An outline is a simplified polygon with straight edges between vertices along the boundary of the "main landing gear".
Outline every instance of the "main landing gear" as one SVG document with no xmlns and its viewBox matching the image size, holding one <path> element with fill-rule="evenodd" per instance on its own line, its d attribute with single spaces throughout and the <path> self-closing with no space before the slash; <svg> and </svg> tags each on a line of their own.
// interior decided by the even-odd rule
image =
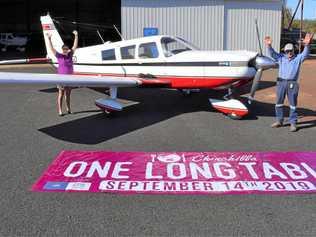
<svg viewBox="0 0 316 237">
<path fill-rule="evenodd" d="M 95 101 L 95 105 L 101 109 L 107 116 L 113 115 L 118 112 L 122 111 L 124 107 L 117 99 L 117 89 L 116 87 L 112 87 L 107 91 L 104 93 L 109 94 L 109 98 L 105 98 L 99 99 Z"/>
<path fill-rule="evenodd" d="M 200 91 L 200 89 L 179 89 L 179 90 L 183 95 L 183 96 L 187 97 L 191 95 L 193 94 L 191 93 L 199 93 Z"/>
<path fill-rule="evenodd" d="M 97 99 L 95 102 L 95 105 L 101 109 L 104 113 L 106 116 L 111 117 L 115 116 L 125 108 L 138 104 L 138 102 L 125 100 L 119 99 L 117 97 L 117 87 L 110 87 L 109 90 L 105 91 L 106 97 L 106 98 Z"/>
</svg>

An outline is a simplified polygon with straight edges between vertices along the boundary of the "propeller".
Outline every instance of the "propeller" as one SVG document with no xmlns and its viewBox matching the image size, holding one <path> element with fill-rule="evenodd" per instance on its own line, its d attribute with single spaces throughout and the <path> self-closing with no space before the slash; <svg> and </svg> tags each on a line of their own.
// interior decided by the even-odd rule
<svg viewBox="0 0 316 237">
<path fill-rule="evenodd" d="M 259 81 L 261 80 L 263 69 L 259 68 L 256 73 L 253 81 L 250 94 L 248 98 L 248 103 L 251 104 L 251 103 L 254 99 L 255 92 L 257 91 L 259 85 Z"/>
<path fill-rule="evenodd" d="M 251 89 L 250 94 L 248 98 L 248 103 L 251 104 L 254 99 L 255 94 L 257 90 L 262 76 L 262 72 L 267 69 L 273 68 L 277 65 L 275 61 L 270 58 L 263 55 L 262 46 L 261 44 L 259 31 L 257 19 L 255 20 L 256 28 L 256 32 L 259 46 L 259 50 L 260 50 L 258 54 L 253 62 L 254 65 L 253 65 L 257 70 L 257 71 L 254 78 Z"/>
<path fill-rule="evenodd" d="M 260 39 L 260 35 L 258 25 L 257 19 L 255 19 L 256 30 L 257 38 L 259 46 L 259 50 L 260 50 L 259 56 L 263 56 L 262 47 Z"/>
</svg>

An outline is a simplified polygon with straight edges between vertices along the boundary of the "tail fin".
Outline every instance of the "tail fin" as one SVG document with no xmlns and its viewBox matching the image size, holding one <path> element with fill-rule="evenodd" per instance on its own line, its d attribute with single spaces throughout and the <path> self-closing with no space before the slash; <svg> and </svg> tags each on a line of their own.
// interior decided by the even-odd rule
<svg viewBox="0 0 316 237">
<path fill-rule="evenodd" d="M 46 49 L 48 58 L 49 58 L 54 62 L 58 61 L 57 60 L 55 56 L 51 51 L 48 46 L 48 40 L 47 33 L 52 35 L 51 39 L 54 49 L 59 50 L 60 50 L 64 43 L 60 35 L 57 30 L 51 17 L 48 13 L 46 16 L 41 16 L 41 18 L 40 18 L 43 31 Z"/>
</svg>

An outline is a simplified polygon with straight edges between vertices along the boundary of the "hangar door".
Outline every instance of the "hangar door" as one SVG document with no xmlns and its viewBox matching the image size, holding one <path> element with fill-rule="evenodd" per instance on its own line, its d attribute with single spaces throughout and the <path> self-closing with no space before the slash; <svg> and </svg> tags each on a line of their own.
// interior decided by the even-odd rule
<svg viewBox="0 0 316 237">
<path fill-rule="evenodd" d="M 99 30 L 105 41 L 109 40 L 114 41 L 120 39 L 112 25 L 116 25 L 119 30 L 121 25 L 121 1 L 117 0 L 91 0 L 87 1 L 79 0 L 56 0 L 52 1 L 20 0 L 0 0 L 0 33 L 12 33 L 16 35 L 28 36 L 28 42 L 26 49 L 28 57 L 45 56 L 45 50 L 40 21 L 40 16 L 47 14 L 48 11 L 52 17 L 60 23 L 57 27 L 66 43 L 71 44 L 73 37 L 71 33 L 76 27 L 79 32 L 79 47 L 102 43 L 96 31 Z M 13 48 L 8 48 L 8 51 L 11 51 L 15 54 L 19 53 Z M 80 25 L 70 24 L 74 21 L 84 23 Z M 17 55 L 17 57 L 25 57 L 22 55 Z M 0 49 L 0 59 L 2 53 Z"/>
<path fill-rule="evenodd" d="M 256 34 L 255 19 L 257 19 L 262 43 L 263 44 L 264 36 L 269 35 L 272 37 L 275 50 L 279 50 L 281 23 L 282 1 L 265 1 L 264 4 L 260 1 L 225 1 L 224 18 L 224 50 L 241 50 L 245 49 L 255 51 L 259 50 L 258 42 Z M 266 50 L 263 45 L 264 53 L 266 55 Z"/>
</svg>

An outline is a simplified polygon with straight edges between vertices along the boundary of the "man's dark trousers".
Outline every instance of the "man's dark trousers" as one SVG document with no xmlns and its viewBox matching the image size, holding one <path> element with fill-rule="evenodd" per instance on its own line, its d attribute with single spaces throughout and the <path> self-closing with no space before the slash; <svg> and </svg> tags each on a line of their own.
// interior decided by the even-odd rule
<svg viewBox="0 0 316 237">
<path fill-rule="evenodd" d="M 277 100 L 275 108 L 276 112 L 276 117 L 278 122 L 283 123 L 284 119 L 283 110 L 285 97 L 287 96 L 290 106 L 290 111 L 289 122 L 292 124 L 296 124 L 298 115 L 296 109 L 297 105 L 297 101 L 299 89 L 299 84 L 296 82 L 298 81 L 280 79 L 280 77 L 277 82 Z"/>
</svg>

